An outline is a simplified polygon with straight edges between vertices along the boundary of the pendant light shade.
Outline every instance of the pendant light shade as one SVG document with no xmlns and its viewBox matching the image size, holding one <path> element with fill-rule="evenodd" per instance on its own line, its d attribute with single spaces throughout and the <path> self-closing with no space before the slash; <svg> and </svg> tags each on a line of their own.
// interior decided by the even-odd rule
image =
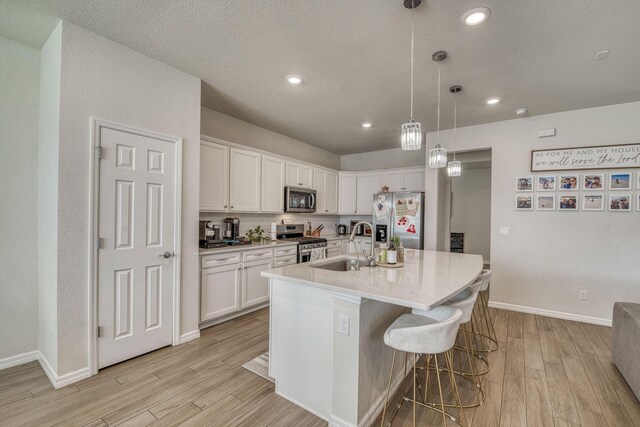
<svg viewBox="0 0 640 427">
<path fill-rule="evenodd" d="M 412 119 L 408 123 L 404 123 L 401 128 L 401 142 L 402 150 L 409 151 L 420 150 L 422 146 L 422 135 L 421 124 Z"/>
<path fill-rule="evenodd" d="M 440 63 L 445 60 L 448 56 L 447 52 L 443 51 L 437 51 L 432 55 L 432 59 L 436 62 L 438 62 L 438 77 L 437 100 L 437 130 L 436 134 L 437 144 L 435 148 L 429 150 L 429 154 L 428 163 L 430 168 L 445 168 L 447 165 L 447 150 L 442 147 L 439 142 L 440 140 L 440 98 L 441 76 Z"/>
<path fill-rule="evenodd" d="M 434 168 L 443 168 L 447 166 L 447 149 L 442 148 L 439 144 L 434 148 L 429 151 L 429 167 Z"/>
<path fill-rule="evenodd" d="M 414 70 L 414 46 L 415 42 L 414 35 L 414 9 L 421 4 L 422 0 L 405 0 L 404 3 L 405 7 L 411 9 L 411 89 L 410 112 L 410 121 L 402 125 L 401 130 L 401 147 L 403 151 L 411 151 L 420 150 L 422 146 L 422 132 L 420 122 L 415 122 L 413 115 Z"/>
<path fill-rule="evenodd" d="M 461 162 L 454 158 L 455 159 L 448 163 L 447 169 L 448 175 L 448 176 L 453 177 L 460 176 L 461 174 Z"/>
<path fill-rule="evenodd" d="M 453 144 L 454 151 L 453 152 L 453 160 L 449 162 L 447 168 L 448 176 L 452 177 L 456 177 L 461 175 L 461 162 L 456 159 L 455 154 L 455 150 L 457 139 L 457 94 L 462 90 L 462 86 L 458 85 L 450 86 L 450 92 L 454 94 L 454 113 Z"/>
</svg>

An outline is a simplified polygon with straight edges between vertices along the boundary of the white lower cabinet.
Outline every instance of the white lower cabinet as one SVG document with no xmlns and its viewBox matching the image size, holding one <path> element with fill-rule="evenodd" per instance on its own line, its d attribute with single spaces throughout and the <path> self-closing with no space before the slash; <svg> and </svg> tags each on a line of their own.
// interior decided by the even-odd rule
<svg viewBox="0 0 640 427">
<path fill-rule="evenodd" d="M 271 258 L 266 260 L 263 260 L 248 262 L 244 264 L 243 270 L 242 291 L 241 308 L 246 308 L 269 301 L 269 282 L 268 278 L 262 277 L 261 272 L 271 269 L 272 263 Z"/>
<path fill-rule="evenodd" d="M 329 240 L 327 243 L 327 257 L 337 256 L 342 254 L 342 241 L 340 240 Z"/>
<path fill-rule="evenodd" d="M 205 321 L 220 317 L 240 310 L 240 289 L 242 268 L 240 264 L 230 264 L 230 265 L 201 269 L 201 311 L 200 320 Z"/>
<path fill-rule="evenodd" d="M 262 272 L 269 269 L 297 263 L 297 246 L 293 245 L 279 246 L 275 250 L 268 246 L 261 249 L 251 249 L 243 251 L 217 253 L 201 256 L 200 309 L 200 322 L 208 322 L 220 318 L 228 318 L 235 317 L 252 308 L 269 302 L 269 282 L 267 278 L 260 276 Z"/>
</svg>

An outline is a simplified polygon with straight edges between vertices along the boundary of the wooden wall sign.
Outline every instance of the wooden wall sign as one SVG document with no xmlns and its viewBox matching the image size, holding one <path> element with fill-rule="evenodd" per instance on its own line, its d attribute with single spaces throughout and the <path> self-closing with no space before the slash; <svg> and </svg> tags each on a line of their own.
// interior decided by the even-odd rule
<svg viewBox="0 0 640 427">
<path fill-rule="evenodd" d="M 604 169 L 615 169 L 640 168 L 640 144 L 625 144 L 617 145 L 578 147 L 542 150 L 531 150 L 531 172 L 571 170 Z"/>
</svg>

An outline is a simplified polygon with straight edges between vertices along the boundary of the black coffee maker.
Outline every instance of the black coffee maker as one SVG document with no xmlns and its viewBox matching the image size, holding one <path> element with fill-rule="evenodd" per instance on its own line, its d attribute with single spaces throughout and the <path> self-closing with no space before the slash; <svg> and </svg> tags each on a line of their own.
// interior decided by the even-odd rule
<svg viewBox="0 0 640 427">
<path fill-rule="evenodd" d="M 213 248 L 226 246 L 226 243 L 223 242 L 220 235 L 220 225 L 216 224 L 211 221 L 201 220 L 199 223 L 199 236 L 200 248 L 204 248 L 208 249 Z"/>
<path fill-rule="evenodd" d="M 240 235 L 239 228 L 240 220 L 236 217 L 233 218 L 229 217 L 224 219 L 223 226 L 223 234 L 222 238 L 225 240 L 230 240 L 234 241 L 239 239 Z"/>
</svg>

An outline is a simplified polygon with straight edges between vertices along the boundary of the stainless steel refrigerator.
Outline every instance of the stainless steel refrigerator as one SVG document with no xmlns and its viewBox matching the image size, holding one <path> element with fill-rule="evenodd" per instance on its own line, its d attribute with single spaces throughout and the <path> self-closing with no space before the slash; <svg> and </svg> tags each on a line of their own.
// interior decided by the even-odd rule
<svg viewBox="0 0 640 427">
<path fill-rule="evenodd" d="M 373 195 L 373 220 L 376 248 L 382 243 L 387 243 L 389 239 L 395 236 L 399 237 L 404 247 L 412 249 L 424 249 L 425 192 L 382 192 Z"/>
</svg>

